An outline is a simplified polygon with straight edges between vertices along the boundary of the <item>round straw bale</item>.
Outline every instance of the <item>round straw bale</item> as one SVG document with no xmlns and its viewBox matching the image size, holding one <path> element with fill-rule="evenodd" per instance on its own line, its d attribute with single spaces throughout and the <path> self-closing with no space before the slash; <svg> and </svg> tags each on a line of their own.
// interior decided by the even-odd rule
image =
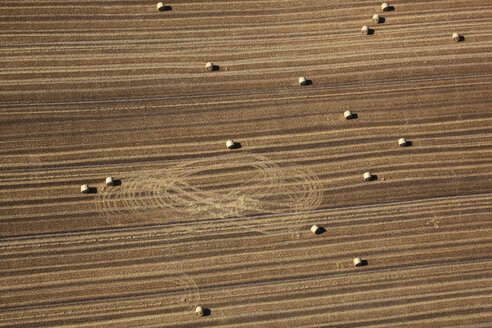
<svg viewBox="0 0 492 328">
<path fill-rule="evenodd" d="M 85 193 L 83 194 L 89 193 L 89 186 L 87 184 L 83 184 L 81 187 L 81 193 Z"/>
</svg>

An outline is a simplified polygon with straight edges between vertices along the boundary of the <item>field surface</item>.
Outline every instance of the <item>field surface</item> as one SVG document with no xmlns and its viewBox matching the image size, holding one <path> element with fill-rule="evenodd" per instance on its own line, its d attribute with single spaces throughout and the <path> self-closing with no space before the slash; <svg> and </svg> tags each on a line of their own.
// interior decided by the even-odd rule
<svg viewBox="0 0 492 328">
<path fill-rule="evenodd" d="M 0 328 L 9 327 L 293 327 L 415 327 L 492 328 L 492 0 L 398 0 L 390 3 L 394 10 L 382 12 L 378 1 L 243 0 L 239 1 L 183 0 L 167 3 L 167 11 L 157 11 L 156 2 L 135 0 L 2 0 L 0 6 Z M 198 304 L 209 310 L 203 318 L 193 313 Z M 317 236 L 309 230 L 314 223 L 326 230 Z M 241 146 L 230 150 L 224 146 L 232 138 Z M 365 266 L 353 267 L 354 257 L 365 259 Z M 378 25 L 370 19 L 376 12 L 385 19 Z M 348 109 L 358 117 L 347 121 L 342 114 Z M 107 175 L 116 178 L 116 186 L 105 186 Z M 80 194 L 80 185 L 89 184 L 92 193 Z M 301 75 L 312 81 L 311 85 L 298 86 Z M 398 147 L 399 137 L 407 138 L 409 147 Z M 453 31 L 463 35 L 461 42 L 451 40 Z M 372 182 L 362 179 L 367 170 L 375 176 Z M 204 68 L 209 60 L 217 66 L 213 72 Z M 374 30 L 368 35 L 361 34 L 363 24 Z"/>
</svg>

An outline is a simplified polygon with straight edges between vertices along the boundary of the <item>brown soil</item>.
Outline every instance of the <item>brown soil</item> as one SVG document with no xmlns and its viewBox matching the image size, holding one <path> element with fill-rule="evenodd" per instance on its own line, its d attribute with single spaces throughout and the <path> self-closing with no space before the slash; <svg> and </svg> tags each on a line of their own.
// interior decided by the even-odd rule
<svg viewBox="0 0 492 328">
<path fill-rule="evenodd" d="M 49 1 L 5 0 L 0 9 L 0 327 L 487 327 L 492 326 L 492 113 L 492 44 L 489 37 L 492 2 L 483 0 L 395 1 L 393 11 L 381 13 L 378 1 L 179 1 L 167 4 L 172 10 L 158 12 L 154 3 L 141 1 Z M 198 304 L 210 310 L 210 315 L 198 318 L 193 311 Z M 81 195 L 79 185 L 87 183 L 97 192 Z M 228 151 L 224 141 L 232 138 L 242 146 Z M 110 188 L 103 182 L 108 175 L 122 182 Z M 314 236 L 309 229 L 315 223 L 327 231 Z M 353 267 L 354 256 L 368 261 L 365 267 Z M 301 75 L 313 82 L 303 88 L 296 84 Z M 367 183 L 361 175 L 368 170 L 378 178 Z M 397 139 L 404 136 L 411 143 L 409 147 L 398 147 Z M 386 19 L 381 25 L 370 21 L 375 12 Z M 364 37 L 359 31 L 366 24 L 375 32 Z M 210 73 L 204 67 L 209 60 L 220 68 Z M 357 114 L 357 119 L 344 120 L 345 109 Z M 458 44 L 450 38 L 454 31 L 465 37 Z"/>
</svg>

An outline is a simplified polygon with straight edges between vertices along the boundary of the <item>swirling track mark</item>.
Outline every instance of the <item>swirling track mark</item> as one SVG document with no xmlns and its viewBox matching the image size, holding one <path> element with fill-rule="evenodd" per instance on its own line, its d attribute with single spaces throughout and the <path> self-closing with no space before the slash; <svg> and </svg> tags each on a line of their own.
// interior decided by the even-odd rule
<svg viewBox="0 0 492 328">
<path fill-rule="evenodd" d="M 239 217 L 268 213 L 282 213 L 314 209 L 320 206 L 323 200 L 321 184 L 316 174 L 310 169 L 293 165 L 280 166 L 264 156 L 244 153 L 240 157 L 230 154 L 210 159 L 205 159 L 184 163 L 171 168 L 142 172 L 136 172 L 132 175 L 124 178 L 121 186 L 113 187 L 102 186 L 96 197 L 96 208 L 109 224 L 121 224 L 128 220 L 145 220 L 156 224 L 170 219 L 187 219 L 199 225 L 199 220 L 216 218 Z M 251 224 L 243 224 L 238 220 L 238 228 L 251 230 Z M 298 229 L 301 222 L 294 224 L 287 229 Z M 264 231 L 258 227 L 254 231 Z M 216 176 L 220 183 L 215 182 Z"/>
</svg>

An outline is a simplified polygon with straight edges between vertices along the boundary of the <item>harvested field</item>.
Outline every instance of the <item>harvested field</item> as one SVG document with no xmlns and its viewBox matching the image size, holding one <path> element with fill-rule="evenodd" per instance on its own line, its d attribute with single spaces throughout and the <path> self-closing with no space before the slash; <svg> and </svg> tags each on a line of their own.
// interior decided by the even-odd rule
<svg viewBox="0 0 492 328">
<path fill-rule="evenodd" d="M 382 12 L 378 1 L 313 1 L 267 0 L 166 2 L 167 10 L 158 12 L 155 1 L 4 0 L 0 5 L 0 297 L 0 327 L 415 327 L 492 328 L 492 40 L 490 36 L 492 2 L 484 0 L 391 1 L 394 11 Z M 202 318 L 194 313 L 198 304 L 211 311 Z M 327 230 L 315 236 L 309 229 L 314 223 Z M 225 148 L 228 138 L 240 143 L 236 150 Z M 297 82 L 302 75 L 313 82 L 302 87 Z M 354 267 L 353 258 L 361 257 L 367 265 Z M 115 187 L 104 184 L 107 176 L 117 179 Z M 368 25 L 374 32 L 363 36 L 361 26 Z M 454 31 L 464 36 L 460 43 L 452 40 Z M 384 18 L 382 24 L 371 21 L 374 13 Z M 88 184 L 92 193 L 81 194 L 82 184 Z M 204 67 L 208 61 L 218 66 L 211 72 Z M 362 178 L 365 171 L 373 173 L 372 182 Z M 407 148 L 397 145 L 402 136 L 408 141 Z M 345 120 L 346 109 L 357 117 Z"/>
</svg>

